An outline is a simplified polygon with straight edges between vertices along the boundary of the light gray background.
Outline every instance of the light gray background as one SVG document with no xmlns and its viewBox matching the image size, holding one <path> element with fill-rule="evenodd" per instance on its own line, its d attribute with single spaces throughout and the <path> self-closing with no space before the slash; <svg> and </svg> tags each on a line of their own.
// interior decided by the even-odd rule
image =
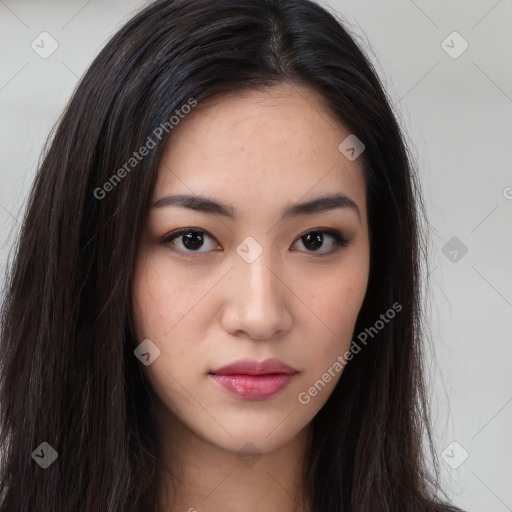
<svg viewBox="0 0 512 512">
<path fill-rule="evenodd" d="M 512 0 L 445 1 L 407 0 L 330 1 L 322 3 L 343 16 L 370 55 L 393 101 L 414 148 L 432 231 L 431 277 L 433 285 L 430 323 L 437 357 L 428 359 L 432 381 L 436 442 L 440 454 L 444 480 L 453 502 L 469 512 L 493 512 L 512 511 L 512 436 L 512 378 L 510 370 L 512 343 L 512 148 Z M 9 247 L 14 239 L 44 141 L 68 101 L 77 81 L 105 42 L 144 3 L 139 0 L 53 0 L 0 0 L 0 171 L 0 271 L 4 271 Z M 48 58 L 43 60 L 30 45 L 44 30 L 50 33 L 60 47 Z M 450 57 L 441 43 L 455 30 L 469 43 L 468 49 L 457 58 Z M 454 236 L 469 249 L 464 256 L 456 247 L 458 260 L 453 261 L 441 251 Z M 453 52 L 461 49 L 461 41 L 450 37 L 446 42 Z M 455 470 L 462 457 L 467 450 L 469 457 Z"/>
</svg>

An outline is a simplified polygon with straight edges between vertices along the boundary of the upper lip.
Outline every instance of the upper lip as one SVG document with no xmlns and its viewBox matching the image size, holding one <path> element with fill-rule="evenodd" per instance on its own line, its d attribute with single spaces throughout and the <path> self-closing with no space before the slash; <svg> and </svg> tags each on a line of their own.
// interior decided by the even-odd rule
<svg viewBox="0 0 512 512">
<path fill-rule="evenodd" d="M 271 358 L 260 362 L 253 360 L 246 359 L 237 361 L 234 362 L 209 372 L 210 373 L 221 375 L 254 375 L 277 374 L 293 374 L 298 371 L 294 368 L 277 359 Z"/>
</svg>

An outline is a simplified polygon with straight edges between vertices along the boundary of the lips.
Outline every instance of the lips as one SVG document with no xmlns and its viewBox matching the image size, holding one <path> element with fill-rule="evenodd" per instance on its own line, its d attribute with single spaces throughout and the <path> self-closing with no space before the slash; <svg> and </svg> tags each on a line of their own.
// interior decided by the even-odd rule
<svg viewBox="0 0 512 512">
<path fill-rule="evenodd" d="M 258 375 L 281 374 L 292 375 L 298 371 L 294 368 L 277 359 L 268 359 L 261 362 L 246 359 L 244 360 L 240 360 L 211 371 L 209 373 L 217 375 Z"/>
<path fill-rule="evenodd" d="M 244 360 L 238 361 L 209 372 L 209 376 L 214 383 L 234 395 L 245 400 L 250 400 L 254 401 L 267 399 L 275 395 L 288 386 L 298 371 L 294 368 L 276 359 L 268 359 L 261 362 L 249 360 Z"/>
</svg>

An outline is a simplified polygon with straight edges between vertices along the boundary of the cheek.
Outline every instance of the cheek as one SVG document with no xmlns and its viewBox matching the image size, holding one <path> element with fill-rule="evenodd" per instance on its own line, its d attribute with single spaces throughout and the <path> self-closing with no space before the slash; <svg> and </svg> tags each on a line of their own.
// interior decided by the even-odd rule
<svg viewBox="0 0 512 512">
<path fill-rule="evenodd" d="M 332 338 L 344 339 L 351 335 L 366 293 L 368 281 L 368 266 L 362 263 L 340 267 L 340 271 L 336 273 L 331 273 L 323 279 L 316 279 L 316 286 L 318 293 L 313 294 L 309 293 L 309 300 L 311 309 L 324 324 L 327 332 L 331 334 Z"/>
<path fill-rule="evenodd" d="M 139 258 L 134 277 L 133 296 L 133 307 L 137 338 L 142 339 L 147 338 L 154 339 L 155 343 L 162 343 L 192 317 L 194 316 L 194 308 L 203 293 L 200 286 L 190 286 L 190 276 L 185 276 L 169 265 L 164 255 L 149 252 Z"/>
<path fill-rule="evenodd" d="M 163 311 L 173 311 L 170 295 L 163 292 L 166 286 L 167 277 L 164 273 L 160 271 L 158 265 L 154 265 L 154 258 L 144 255 L 138 259 L 134 277 L 133 292 L 133 311 L 137 337 L 139 341 L 145 338 L 150 338 L 154 342 L 155 335 L 163 329 L 164 319 Z"/>
<path fill-rule="evenodd" d="M 317 337 L 315 357 L 321 367 L 329 363 L 328 366 L 335 360 L 337 356 L 343 353 L 350 348 L 351 341 L 353 337 L 356 320 L 361 307 L 364 294 L 360 287 L 356 288 L 348 285 L 344 287 L 337 286 L 335 290 L 331 290 L 315 300 L 315 311 L 321 322 L 316 324 L 324 334 Z"/>
<path fill-rule="evenodd" d="M 366 285 L 361 283 L 355 283 L 351 286 L 348 282 L 347 285 L 339 288 L 336 292 L 333 292 L 329 301 L 325 306 L 328 316 L 328 320 L 332 330 L 337 334 L 341 336 L 345 339 L 347 335 L 351 337 L 366 291 Z"/>
<path fill-rule="evenodd" d="M 315 343 L 309 346 L 311 359 L 316 374 L 322 373 L 333 364 L 338 356 L 344 354 L 350 347 L 354 334 L 355 325 L 366 293 L 368 278 L 368 268 L 363 257 L 359 262 L 341 267 L 339 273 L 331 273 L 329 279 L 321 280 L 316 280 L 319 292 L 314 294 L 309 293 L 308 305 L 319 321 L 314 320 L 314 326 L 310 327 L 311 331 L 316 330 L 316 335 L 310 331 L 309 337 L 314 336 Z"/>
<path fill-rule="evenodd" d="M 195 306 L 205 292 L 202 288 L 189 285 L 190 279 L 171 268 L 166 257 L 149 250 L 138 259 L 133 282 L 133 311 L 136 337 L 138 342 L 148 339 L 158 347 L 160 354 L 149 366 L 143 366 L 142 369 L 155 391 L 175 408 L 189 401 L 183 387 L 193 386 L 192 379 L 197 377 L 197 354 L 191 349 L 193 340 L 200 340 L 198 331 L 201 327 L 197 319 Z"/>
<path fill-rule="evenodd" d="M 352 273 L 350 279 L 346 279 L 344 286 L 326 286 L 323 294 L 309 297 L 316 315 L 321 321 L 315 321 L 307 327 L 303 326 L 303 331 L 305 335 L 301 341 L 303 360 L 308 362 L 297 398 L 300 404 L 319 410 L 326 402 L 341 377 L 346 363 L 345 354 L 349 351 L 354 334 L 355 325 L 365 294 L 366 288 L 365 271 L 360 274 Z"/>
</svg>

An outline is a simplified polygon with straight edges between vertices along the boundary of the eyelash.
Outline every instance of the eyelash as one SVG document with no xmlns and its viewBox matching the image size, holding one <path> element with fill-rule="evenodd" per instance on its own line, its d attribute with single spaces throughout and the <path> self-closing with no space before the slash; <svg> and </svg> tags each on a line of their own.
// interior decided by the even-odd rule
<svg viewBox="0 0 512 512">
<path fill-rule="evenodd" d="M 339 231 L 330 229 L 315 229 L 306 232 L 298 237 L 297 242 L 309 234 L 316 233 L 326 233 L 332 237 L 334 241 L 334 249 L 323 253 L 318 253 L 314 251 L 304 251 L 307 253 L 311 254 L 315 257 L 319 257 L 328 256 L 348 246 L 352 240 L 342 235 Z M 186 234 L 196 233 L 204 234 L 213 240 L 216 238 L 203 229 L 193 228 L 183 228 L 168 234 L 161 238 L 161 243 L 168 246 L 177 238 Z M 184 254 L 188 257 L 194 254 L 198 254 L 207 253 L 207 251 L 186 251 L 169 247 L 172 251 Z"/>
</svg>

